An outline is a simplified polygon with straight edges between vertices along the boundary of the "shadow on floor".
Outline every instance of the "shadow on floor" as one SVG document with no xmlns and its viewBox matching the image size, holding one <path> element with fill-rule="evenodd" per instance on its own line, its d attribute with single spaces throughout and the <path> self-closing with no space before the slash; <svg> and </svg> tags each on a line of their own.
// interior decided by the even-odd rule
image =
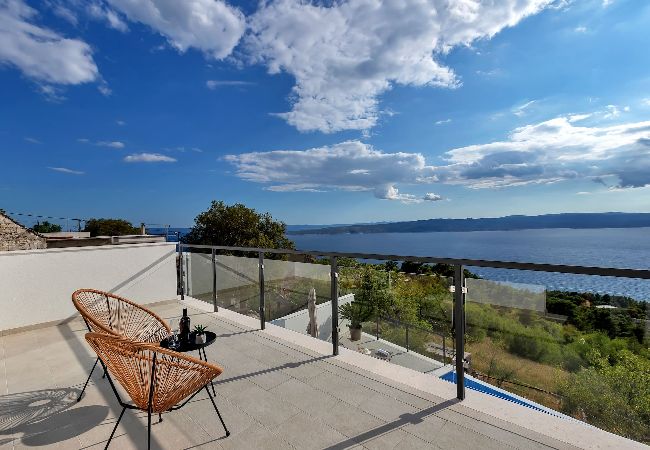
<svg viewBox="0 0 650 450">
<path fill-rule="evenodd" d="M 48 389 L 0 396 L 0 435 L 12 435 L 22 433 L 21 443 L 28 446 L 39 446 L 48 445 L 67 440 L 84 433 L 100 424 L 108 415 L 108 406 L 85 406 L 74 409 L 68 409 L 77 404 L 76 399 L 79 393 L 77 389 L 65 388 L 63 389 Z"/>
<path fill-rule="evenodd" d="M 375 438 L 388 433 L 408 424 L 414 424 L 421 423 L 426 417 L 459 403 L 459 400 L 454 398 L 442 402 L 429 408 L 420 411 L 416 413 L 408 413 L 400 415 L 399 419 L 360 434 L 349 439 L 326 448 L 325 450 L 341 450 L 356 446 Z"/>
<path fill-rule="evenodd" d="M 266 374 L 289 368 L 295 368 L 322 360 L 332 358 L 331 354 L 312 358 L 297 362 L 291 362 L 261 370 L 244 374 L 239 375 L 224 379 L 219 379 L 218 381 L 214 381 L 214 385 L 222 384 L 239 380 L 246 379 L 260 375 Z"/>
</svg>

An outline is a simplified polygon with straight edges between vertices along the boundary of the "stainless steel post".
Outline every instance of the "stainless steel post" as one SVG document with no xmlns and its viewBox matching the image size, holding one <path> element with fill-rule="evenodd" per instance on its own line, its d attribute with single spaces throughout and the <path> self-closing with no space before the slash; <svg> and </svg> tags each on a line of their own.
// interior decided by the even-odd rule
<svg viewBox="0 0 650 450">
<path fill-rule="evenodd" d="M 265 328 L 265 289 L 264 266 L 264 253 L 259 251 L 259 303 L 260 326 L 263 331 Z"/>
<path fill-rule="evenodd" d="M 185 289 L 184 278 L 184 265 L 183 250 L 183 246 L 180 242 L 179 245 L 179 266 L 180 290 L 181 300 L 184 300 Z"/>
<path fill-rule="evenodd" d="M 213 308 L 214 312 L 218 312 L 217 299 L 217 280 L 216 257 L 216 251 L 213 247 L 211 256 L 212 266 L 212 273 L 213 277 L 212 284 L 212 290 Z"/>
<path fill-rule="evenodd" d="M 331 270 L 331 295 L 332 317 L 332 335 L 333 355 L 335 356 L 339 354 L 339 329 L 338 284 L 338 275 L 337 258 L 332 256 L 330 260 Z"/>
<path fill-rule="evenodd" d="M 465 396 L 464 369 L 464 354 L 465 332 L 465 293 L 464 291 L 465 285 L 463 265 L 454 265 L 454 326 L 456 354 L 455 362 L 456 370 L 457 396 L 458 400 L 464 400 Z"/>
</svg>

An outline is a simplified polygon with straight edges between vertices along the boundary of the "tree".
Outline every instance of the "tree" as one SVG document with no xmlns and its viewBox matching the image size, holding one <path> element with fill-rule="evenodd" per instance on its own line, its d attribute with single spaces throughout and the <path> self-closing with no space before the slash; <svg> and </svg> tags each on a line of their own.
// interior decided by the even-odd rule
<svg viewBox="0 0 650 450">
<path fill-rule="evenodd" d="M 277 221 L 268 213 L 260 213 L 239 203 L 232 205 L 227 205 L 222 201 L 213 201 L 209 209 L 196 216 L 194 226 L 182 241 L 191 244 L 281 249 L 295 249 L 294 243 L 285 236 L 286 226 L 283 222 Z"/>
<path fill-rule="evenodd" d="M 120 219 L 113 219 L 103 218 L 95 219 L 93 218 L 86 221 L 84 231 L 90 232 L 91 237 L 100 236 L 116 236 L 138 234 L 139 230 L 126 220 Z"/>
<path fill-rule="evenodd" d="M 51 223 L 47 221 L 42 222 L 44 223 L 37 222 L 33 227 L 32 230 L 38 233 L 60 232 L 62 229 L 60 225 Z"/>
</svg>

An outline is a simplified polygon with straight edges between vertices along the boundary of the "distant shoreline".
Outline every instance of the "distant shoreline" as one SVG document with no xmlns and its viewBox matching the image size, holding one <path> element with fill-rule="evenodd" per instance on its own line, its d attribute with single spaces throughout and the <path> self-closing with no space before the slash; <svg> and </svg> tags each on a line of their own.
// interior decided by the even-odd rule
<svg viewBox="0 0 650 450">
<path fill-rule="evenodd" d="M 314 227 L 287 230 L 287 235 L 359 234 L 394 233 L 458 232 L 491 231 L 510 231 L 552 229 L 606 229 L 645 228 L 650 226 L 650 213 L 575 213 L 551 214 L 536 216 L 509 216 L 497 218 L 437 219 L 386 223 Z"/>
</svg>

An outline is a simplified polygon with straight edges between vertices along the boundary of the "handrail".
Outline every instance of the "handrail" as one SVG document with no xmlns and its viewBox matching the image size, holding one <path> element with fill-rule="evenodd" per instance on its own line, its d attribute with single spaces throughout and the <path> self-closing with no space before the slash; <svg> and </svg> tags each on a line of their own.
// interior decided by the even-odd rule
<svg viewBox="0 0 650 450">
<path fill-rule="evenodd" d="M 356 253 L 336 252 L 313 250 L 274 249 L 249 247 L 215 246 L 183 243 L 179 245 L 185 248 L 213 249 L 217 250 L 295 255 L 306 255 L 326 257 L 347 258 L 371 260 L 390 260 L 442 264 L 492 268 L 536 271 L 586 275 L 606 276 L 623 278 L 650 279 L 650 270 L 644 269 L 618 268 L 612 268 L 592 266 L 565 265 L 541 263 L 535 263 L 489 260 L 454 258 L 407 256 L 403 255 Z"/>
<path fill-rule="evenodd" d="M 264 254 L 299 255 L 306 255 L 330 258 L 330 277 L 332 316 L 332 334 L 333 356 L 338 355 L 339 348 L 338 329 L 338 274 L 337 259 L 342 258 L 369 260 L 386 260 L 441 264 L 454 266 L 453 291 L 452 341 L 454 345 L 457 398 L 462 401 L 465 397 L 465 382 L 464 378 L 465 366 L 465 334 L 466 328 L 465 307 L 467 288 L 465 282 L 465 267 L 477 267 L 534 271 L 640 279 L 650 279 L 650 269 L 613 268 L 516 262 L 451 258 L 410 256 L 383 254 L 351 253 L 312 250 L 272 249 L 252 247 L 217 246 L 179 243 L 178 248 L 181 258 L 179 275 L 181 279 L 181 299 L 184 299 L 183 249 L 206 249 L 212 252 L 213 272 L 216 268 L 215 250 L 254 253 L 259 260 L 260 294 L 260 313 L 261 329 L 265 328 L 264 305 Z M 213 298 L 216 312 L 216 282 L 213 282 Z M 408 335 L 409 325 L 406 329 L 407 350 L 408 352 Z M 446 358 L 446 350 L 443 350 L 443 357 Z"/>
</svg>

